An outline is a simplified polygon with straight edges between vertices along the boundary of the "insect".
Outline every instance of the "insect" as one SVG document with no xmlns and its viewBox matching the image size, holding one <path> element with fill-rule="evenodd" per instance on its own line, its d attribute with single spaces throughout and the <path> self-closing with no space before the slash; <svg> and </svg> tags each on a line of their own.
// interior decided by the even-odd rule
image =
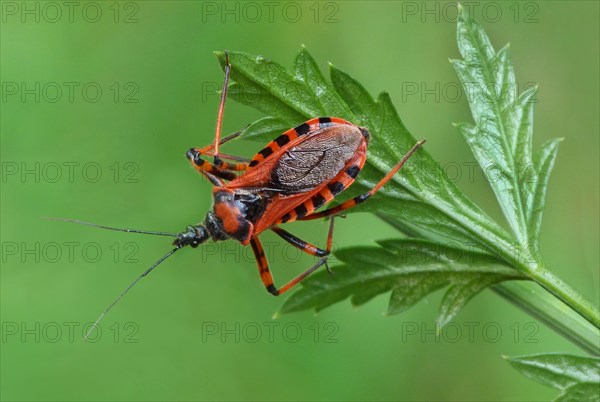
<svg viewBox="0 0 600 402">
<path fill-rule="evenodd" d="M 245 246 L 250 245 L 255 255 L 261 279 L 268 292 L 276 296 L 286 292 L 320 267 L 325 265 L 332 246 L 335 216 L 365 201 L 383 187 L 425 141 L 418 141 L 398 163 L 369 191 L 331 208 L 316 212 L 320 208 L 332 200 L 353 183 L 366 161 L 369 131 L 340 118 L 330 117 L 314 118 L 282 134 L 269 143 L 250 160 L 219 152 L 221 145 L 239 136 L 239 132 L 221 139 L 221 130 L 231 66 L 226 52 L 225 75 L 218 113 L 214 143 L 202 148 L 192 148 L 185 153 L 194 168 L 209 179 L 213 185 L 213 205 L 202 223 L 188 226 L 182 233 L 157 232 L 115 228 L 71 219 L 57 219 L 112 230 L 174 237 L 172 249 L 138 277 L 105 309 L 86 336 L 90 334 L 110 309 L 142 278 L 177 251 L 187 246 L 195 248 L 210 239 L 214 241 L 236 240 Z M 281 287 L 275 285 L 259 236 L 265 230 L 270 230 L 295 247 L 306 253 L 320 258 L 316 263 Z M 329 217 L 329 227 L 325 248 L 320 248 L 299 238 L 282 228 L 281 224 Z"/>
</svg>

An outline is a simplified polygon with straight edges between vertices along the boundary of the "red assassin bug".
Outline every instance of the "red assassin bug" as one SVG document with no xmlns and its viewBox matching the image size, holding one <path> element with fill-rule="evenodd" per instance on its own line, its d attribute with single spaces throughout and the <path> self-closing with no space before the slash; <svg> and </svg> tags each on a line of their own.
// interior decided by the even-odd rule
<svg viewBox="0 0 600 402">
<path fill-rule="evenodd" d="M 331 208 L 318 212 L 314 211 L 332 200 L 341 192 L 353 183 L 365 163 L 369 134 L 368 130 L 340 118 L 330 117 L 314 118 L 284 133 L 269 143 L 249 161 L 239 157 L 219 153 L 219 145 L 239 136 L 240 132 L 221 139 L 220 134 L 231 66 L 226 52 L 225 76 L 218 114 L 214 144 L 201 148 L 191 148 L 186 155 L 192 165 L 213 183 L 213 205 L 203 223 L 189 226 L 182 233 L 152 232 L 108 227 L 70 219 L 63 220 L 113 230 L 176 237 L 173 243 L 175 247 L 144 272 L 120 294 L 118 298 L 105 310 L 88 333 L 92 331 L 108 311 L 126 294 L 128 290 L 163 261 L 178 250 L 186 246 L 196 247 L 211 238 L 215 241 L 235 239 L 245 246 L 249 244 L 252 248 L 256 258 L 261 279 L 268 292 L 276 296 L 286 292 L 325 263 L 331 251 L 335 216 L 365 201 L 387 183 L 413 153 L 423 144 L 424 140 L 417 142 L 392 170 L 388 173 L 369 191 Z M 321 257 L 315 264 L 280 288 L 275 286 L 259 236 L 264 230 L 271 230 L 290 244 L 311 255 Z M 298 238 L 280 227 L 281 224 L 301 220 L 310 220 L 330 217 L 329 229 L 325 249 L 319 248 Z M 213 163 L 203 160 L 202 156 L 213 156 Z M 240 176 L 234 172 L 244 172 Z"/>
</svg>

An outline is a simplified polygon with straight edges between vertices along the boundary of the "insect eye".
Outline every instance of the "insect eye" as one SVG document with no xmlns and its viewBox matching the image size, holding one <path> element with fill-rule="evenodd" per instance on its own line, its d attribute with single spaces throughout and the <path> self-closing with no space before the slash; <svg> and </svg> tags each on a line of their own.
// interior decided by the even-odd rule
<svg viewBox="0 0 600 402">
<path fill-rule="evenodd" d="M 190 160 L 196 162 L 196 160 L 198 156 L 198 153 L 193 147 L 186 152 L 186 157 Z"/>
</svg>

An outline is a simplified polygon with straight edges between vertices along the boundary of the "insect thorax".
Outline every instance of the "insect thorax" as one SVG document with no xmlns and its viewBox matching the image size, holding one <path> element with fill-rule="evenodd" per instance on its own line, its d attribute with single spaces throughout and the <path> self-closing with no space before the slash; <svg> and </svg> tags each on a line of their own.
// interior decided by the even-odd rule
<svg viewBox="0 0 600 402">
<path fill-rule="evenodd" d="M 223 240 L 231 237 L 240 241 L 244 242 L 248 240 L 251 234 L 253 223 L 259 219 L 265 211 L 269 198 L 262 194 L 242 189 L 231 190 L 229 189 L 217 189 L 214 194 L 214 204 L 212 210 L 206 215 L 205 225 L 214 241 Z"/>
</svg>

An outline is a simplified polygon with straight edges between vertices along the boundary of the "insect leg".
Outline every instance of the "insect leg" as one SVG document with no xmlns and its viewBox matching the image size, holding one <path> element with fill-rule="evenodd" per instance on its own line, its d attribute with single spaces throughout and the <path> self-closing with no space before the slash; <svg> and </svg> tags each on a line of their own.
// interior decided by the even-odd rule
<svg viewBox="0 0 600 402">
<path fill-rule="evenodd" d="M 196 170 L 205 175 L 208 173 L 214 176 L 227 180 L 233 180 L 238 177 L 233 171 L 242 171 L 246 169 L 249 163 L 230 163 L 221 161 L 222 167 L 218 167 L 202 158 L 201 150 L 196 148 L 191 148 L 186 154 L 187 157 Z"/>
<path fill-rule="evenodd" d="M 221 171 L 227 171 L 231 172 L 240 171 L 244 171 L 248 168 L 249 162 L 226 162 L 219 158 L 219 165 L 211 164 L 207 161 L 203 161 L 203 163 L 198 164 L 209 164 L 213 167 Z M 194 160 L 201 160 L 201 156 L 206 154 L 201 152 L 201 150 L 196 148 L 192 148 L 194 149 L 189 151 L 194 154 Z M 232 155 L 226 155 L 229 157 L 235 157 Z M 192 159 L 189 160 L 193 161 Z"/>
<path fill-rule="evenodd" d="M 208 173 L 226 180 L 234 180 L 237 176 L 232 172 L 239 171 L 244 171 L 248 168 L 249 160 L 245 158 L 227 154 L 220 154 L 221 157 L 234 161 L 234 163 L 226 162 L 219 158 L 217 160 L 218 164 L 213 164 L 203 159 L 202 156 L 215 156 L 216 154 L 214 143 L 202 148 L 193 148 L 188 151 L 186 155 L 192 164 L 198 171 L 206 176 Z M 226 137 L 219 141 L 219 144 L 223 144 L 238 137 L 241 133 L 241 130 Z M 213 183 L 215 182 L 209 177 Z"/>
<path fill-rule="evenodd" d="M 344 202 L 337 206 L 323 211 L 314 213 L 298 219 L 299 220 L 312 220 L 335 215 L 352 208 L 365 201 L 373 195 L 390 180 L 397 171 L 403 166 L 410 156 L 412 156 L 421 146 L 426 140 L 420 140 L 415 144 L 394 168 L 388 173 L 369 191 Z"/>
<path fill-rule="evenodd" d="M 227 51 L 225 51 L 225 74 L 219 109 L 217 119 L 217 123 L 215 135 L 214 146 L 214 165 L 220 166 L 221 159 L 219 157 L 219 153 L 220 137 L 226 99 L 229 79 L 231 69 L 231 65 L 230 65 Z"/>
<path fill-rule="evenodd" d="M 215 156 L 214 145 L 213 143 L 202 148 L 195 148 L 201 155 L 211 156 Z M 223 153 L 219 153 L 219 157 L 221 158 L 239 162 L 250 162 L 250 159 L 233 155 Z M 220 139 L 219 145 L 222 145 L 227 142 L 240 136 L 242 132 L 241 130 L 227 136 L 221 140 Z"/>
<path fill-rule="evenodd" d="M 332 240 L 333 234 L 334 216 L 330 220 L 330 226 L 328 234 L 327 243 L 326 249 L 322 249 L 315 246 L 300 239 L 289 232 L 279 227 L 274 227 L 270 229 L 282 238 L 295 247 L 308 254 L 319 257 L 323 257 L 329 255 L 331 250 Z"/>
<path fill-rule="evenodd" d="M 218 187 L 222 187 L 224 184 L 223 180 L 219 178 L 208 172 L 200 172 L 210 180 L 212 184 Z"/>
<path fill-rule="evenodd" d="M 275 287 L 272 275 L 269 269 L 264 250 L 258 237 L 253 237 L 250 242 L 252 248 L 254 252 L 257 262 L 262 281 L 268 292 L 276 296 L 277 296 L 287 291 L 305 278 L 321 266 L 326 264 L 327 257 L 323 257 L 315 264 L 280 288 Z"/>
</svg>

